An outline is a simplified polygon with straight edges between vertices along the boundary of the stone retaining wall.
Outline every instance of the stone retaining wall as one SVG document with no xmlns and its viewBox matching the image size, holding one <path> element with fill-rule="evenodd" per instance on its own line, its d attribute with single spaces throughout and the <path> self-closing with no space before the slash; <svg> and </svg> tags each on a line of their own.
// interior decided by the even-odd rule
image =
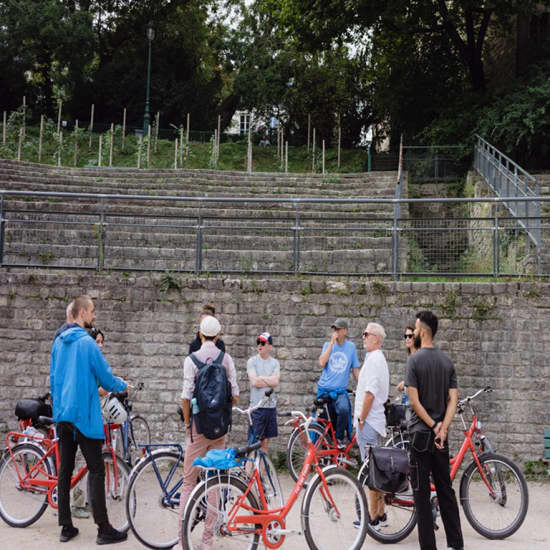
<svg viewBox="0 0 550 550">
<path fill-rule="evenodd" d="M 134 410 L 144 414 L 152 425 L 155 440 L 179 440 L 183 434 L 174 414 L 178 405 L 182 382 L 182 364 L 195 331 L 200 307 L 207 302 L 216 303 L 228 351 L 235 358 L 244 405 L 249 403 L 245 361 L 255 350 L 255 336 L 266 329 L 273 334 L 276 354 L 282 365 L 279 409 L 304 408 L 311 404 L 320 370 L 316 363 L 323 343 L 329 336 L 331 322 L 337 317 L 347 317 L 351 325 L 349 335 L 364 358 L 360 336 L 368 321 L 375 320 L 385 325 L 388 335 L 384 348 L 389 362 L 393 386 L 403 378 L 405 367 L 403 328 L 419 309 L 432 308 L 441 318 L 437 342 L 455 360 L 462 397 L 490 383 L 496 391 L 479 399 L 479 412 L 487 433 L 498 450 L 520 460 L 537 459 L 543 455 L 543 426 L 550 426 L 550 369 L 547 358 L 550 351 L 550 283 L 397 283 L 359 280 L 339 281 L 292 279 L 269 280 L 178 277 L 170 275 L 85 274 L 48 271 L 2 271 L 0 278 L 0 431 L 15 427 L 14 407 L 17 399 L 36 395 L 48 389 L 49 357 L 53 332 L 63 321 L 65 307 L 72 297 L 86 292 L 96 301 L 97 325 L 106 333 L 105 354 L 116 373 L 132 381 L 143 381 L 146 389 L 136 398 Z M 244 419 L 236 417 L 232 441 L 244 441 Z M 460 422 L 454 421 L 454 448 L 460 433 Z M 274 446 L 283 451 L 287 428 Z"/>
</svg>

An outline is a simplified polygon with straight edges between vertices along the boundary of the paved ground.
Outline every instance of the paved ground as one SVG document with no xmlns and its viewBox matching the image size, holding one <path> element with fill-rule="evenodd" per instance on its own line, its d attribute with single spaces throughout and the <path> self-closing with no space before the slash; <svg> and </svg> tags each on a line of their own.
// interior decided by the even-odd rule
<svg viewBox="0 0 550 550">
<path fill-rule="evenodd" d="M 498 549 L 519 550 L 548 550 L 550 546 L 550 523 L 548 519 L 550 511 L 550 483 L 538 483 L 530 482 L 529 487 L 530 501 L 528 515 L 522 527 L 511 537 L 502 541 L 491 541 L 480 536 L 472 529 L 462 513 L 461 517 L 465 538 L 465 548 L 472 550 Z M 59 549 L 68 550 L 72 548 L 80 550 L 90 550 L 97 547 L 95 543 L 96 529 L 91 519 L 75 520 L 75 525 L 79 527 L 81 533 L 73 541 L 63 544 L 58 541 L 59 531 L 56 517 L 49 508 L 38 522 L 24 529 L 11 528 L 0 520 L 0 549 L 11 550 Z M 304 538 L 299 536 L 290 536 L 281 548 L 288 550 L 307 550 L 307 545 Z M 400 550 L 410 550 L 419 548 L 416 529 L 409 537 L 395 546 Z M 137 549 L 144 548 L 130 533 L 128 541 L 115 546 L 120 550 Z M 298 501 L 289 520 L 288 528 L 299 528 L 300 524 L 299 514 L 301 501 Z M 442 527 L 436 534 L 440 550 L 446 548 L 444 533 Z M 367 537 L 364 548 L 389 548 Z M 284 496 L 289 494 L 290 481 L 284 478 Z"/>
</svg>

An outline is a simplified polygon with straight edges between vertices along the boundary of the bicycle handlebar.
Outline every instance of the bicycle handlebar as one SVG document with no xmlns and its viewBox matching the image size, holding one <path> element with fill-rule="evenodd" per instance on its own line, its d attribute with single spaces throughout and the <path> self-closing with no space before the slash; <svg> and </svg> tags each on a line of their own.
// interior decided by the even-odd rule
<svg viewBox="0 0 550 550">
<path fill-rule="evenodd" d="M 479 390 L 474 394 L 463 399 L 458 402 L 458 406 L 464 407 L 463 406 L 467 403 L 468 403 L 474 399 L 478 396 L 483 393 L 488 393 L 493 391 L 492 387 L 490 386 L 486 386 L 486 387 Z"/>
<path fill-rule="evenodd" d="M 262 407 L 268 400 L 269 398 L 273 393 L 274 389 L 272 388 L 266 392 L 264 396 L 260 401 L 259 403 L 254 406 L 250 406 L 246 409 L 242 409 L 236 406 L 233 406 L 233 410 L 238 412 L 242 414 L 246 414 L 248 415 L 255 410 Z"/>
</svg>

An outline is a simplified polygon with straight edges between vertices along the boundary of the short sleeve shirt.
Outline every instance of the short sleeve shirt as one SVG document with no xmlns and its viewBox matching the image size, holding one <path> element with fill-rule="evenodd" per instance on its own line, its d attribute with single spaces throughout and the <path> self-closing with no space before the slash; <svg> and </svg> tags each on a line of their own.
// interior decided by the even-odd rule
<svg viewBox="0 0 550 550">
<path fill-rule="evenodd" d="M 318 385 L 323 388 L 332 390 L 339 389 L 344 389 L 348 386 L 350 373 L 352 368 L 358 368 L 360 364 L 358 358 L 355 344 L 347 339 L 341 347 L 336 341 L 333 346 L 327 363 L 323 369 Z M 322 353 L 328 348 L 330 342 L 324 342 Z"/>
<path fill-rule="evenodd" d="M 374 430 L 382 436 L 386 436 L 386 425 L 384 409 L 384 403 L 388 400 L 389 386 L 389 372 L 386 360 L 381 350 L 374 350 L 366 355 L 359 377 L 356 390 L 354 413 L 356 421 L 361 414 L 366 392 L 370 392 L 374 396 L 374 400 L 371 407 L 368 415 L 366 421 Z"/>
<path fill-rule="evenodd" d="M 279 361 L 271 356 L 264 360 L 257 354 L 250 358 L 247 363 L 247 373 L 250 374 L 251 372 L 259 376 L 271 376 L 276 373 L 280 373 L 280 366 Z M 250 405 L 253 406 L 257 405 L 263 398 L 266 392 L 270 389 L 269 387 L 257 388 L 251 385 L 250 390 Z M 276 408 L 276 396 L 273 392 L 268 401 L 263 406 L 263 408 Z"/>
<path fill-rule="evenodd" d="M 443 420 L 446 411 L 449 392 L 449 389 L 457 388 L 457 378 L 454 365 L 447 355 L 436 348 L 424 347 L 409 357 L 407 364 L 406 386 L 415 387 L 418 391 L 419 401 L 433 419 L 437 421 Z M 427 425 L 417 417 L 416 413 L 412 411 L 409 423 L 409 431 L 428 431 L 431 427 Z"/>
</svg>

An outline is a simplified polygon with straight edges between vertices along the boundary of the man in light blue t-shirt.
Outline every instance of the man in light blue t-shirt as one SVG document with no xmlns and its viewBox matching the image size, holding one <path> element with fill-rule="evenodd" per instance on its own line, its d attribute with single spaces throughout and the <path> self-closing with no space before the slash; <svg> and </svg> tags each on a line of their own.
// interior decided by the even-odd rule
<svg viewBox="0 0 550 550">
<path fill-rule="evenodd" d="M 351 405 L 347 391 L 351 369 L 357 381 L 360 371 L 360 367 L 355 344 L 347 339 L 348 322 L 344 319 L 338 318 L 331 327 L 333 331 L 329 342 L 325 342 L 319 360 L 319 366 L 324 367 L 319 381 L 317 396 L 325 394 L 330 396 L 333 400 L 335 418 L 335 434 L 339 445 L 343 446 L 346 429 L 350 438 L 352 430 L 350 427 L 351 421 Z"/>
</svg>

